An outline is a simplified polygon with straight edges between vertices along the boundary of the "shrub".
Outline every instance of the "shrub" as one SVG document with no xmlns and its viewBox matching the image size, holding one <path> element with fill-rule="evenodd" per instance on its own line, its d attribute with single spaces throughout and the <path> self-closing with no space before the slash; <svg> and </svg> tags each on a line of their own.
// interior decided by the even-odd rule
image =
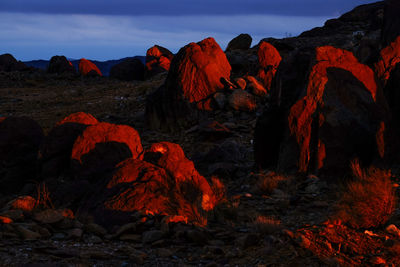
<svg viewBox="0 0 400 267">
<path fill-rule="evenodd" d="M 273 192 L 273 190 L 278 188 L 281 182 L 286 182 L 288 179 L 286 177 L 279 175 L 274 172 L 270 172 L 266 173 L 263 173 L 257 174 L 258 178 L 257 179 L 256 186 L 254 191 L 257 193 L 269 195 Z"/>
<path fill-rule="evenodd" d="M 361 169 L 358 159 L 352 162 L 351 167 L 354 179 L 348 182 L 346 187 L 338 204 L 338 212 L 335 219 L 347 224 L 355 228 L 366 228 L 377 227 L 387 222 L 393 211 L 394 211 L 396 199 L 393 185 L 391 181 L 391 171 L 383 170 L 372 166 L 365 170 Z"/>
</svg>

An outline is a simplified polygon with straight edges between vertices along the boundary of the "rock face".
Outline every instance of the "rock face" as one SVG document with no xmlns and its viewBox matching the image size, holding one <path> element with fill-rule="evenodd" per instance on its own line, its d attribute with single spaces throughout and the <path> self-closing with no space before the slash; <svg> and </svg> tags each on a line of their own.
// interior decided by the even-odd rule
<svg viewBox="0 0 400 267">
<path fill-rule="evenodd" d="M 253 96 L 247 92 L 241 89 L 235 89 L 228 99 L 228 102 L 231 108 L 235 110 L 242 111 L 254 111 L 256 108 L 256 102 L 254 96 Z"/>
<path fill-rule="evenodd" d="M 150 78 L 159 73 L 165 72 L 169 71 L 170 65 L 172 60 L 174 56 L 172 52 L 165 48 L 157 45 L 154 46 L 147 50 L 146 56 L 145 75 L 147 79 Z"/>
<path fill-rule="evenodd" d="M 35 179 L 38 171 L 38 157 L 39 147 L 43 139 L 43 132 L 41 128 L 36 122 L 29 118 L 25 117 L 4 117 L 0 119 L 0 179 L 1 185 L 0 192 L 8 194 L 18 192 L 25 184 L 26 181 Z"/>
<path fill-rule="evenodd" d="M 128 159 L 120 163 L 117 169 L 107 183 L 106 188 L 103 192 L 91 199 L 92 204 L 100 202 L 95 211 L 96 218 L 99 223 L 107 226 L 113 220 L 123 219 L 124 215 L 129 217 L 132 212 L 141 211 L 150 214 L 159 214 L 169 216 L 168 221 L 180 221 L 193 223 L 199 225 L 205 225 L 208 219 L 201 214 L 212 209 L 221 200 L 215 188 L 223 189 L 220 184 L 214 186 L 214 190 L 205 178 L 196 171 L 193 162 L 187 159 L 179 145 L 166 142 L 151 145 L 150 149 L 145 152 L 144 160 L 136 159 Z"/>
<path fill-rule="evenodd" d="M 113 78 L 126 81 L 139 80 L 143 80 L 144 78 L 144 65 L 141 60 L 140 60 L 136 58 L 129 58 L 131 59 L 127 59 L 120 63 L 113 66 L 110 71 L 110 77 Z"/>
<path fill-rule="evenodd" d="M 140 158 L 143 150 L 138 132 L 134 129 L 125 125 L 117 125 L 103 122 L 87 127 L 75 141 L 71 153 L 72 166 L 76 175 L 90 179 L 96 179 L 103 173 L 111 170 L 112 171 L 117 164 L 128 158 Z"/>
<path fill-rule="evenodd" d="M 81 112 L 78 112 L 70 115 L 59 122 L 56 125 L 49 133 L 46 137 L 41 148 L 42 160 L 42 173 L 44 177 L 57 177 L 65 171 L 69 170 L 71 153 L 74 142 L 83 132 L 88 126 L 97 124 L 99 122 L 92 115 Z"/>
<path fill-rule="evenodd" d="M 13 71 L 20 71 L 28 69 L 28 68 L 25 64 L 20 61 L 18 61 L 10 54 L 4 54 L 0 55 L 0 71 L 10 72 Z"/>
<path fill-rule="evenodd" d="M 165 84 L 154 93 L 148 97 L 146 105 L 146 118 L 150 127 L 156 129 L 162 128 L 166 129 L 176 127 L 188 125 L 198 120 L 199 115 L 199 111 L 209 111 L 213 109 L 212 100 L 213 95 L 217 92 L 224 89 L 224 85 L 220 82 L 222 78 L 229 79 L 231 68 L 227 59 L 224 53 L 213 38 L 208 38 L 198 43 L 191 43 L 180 49 L 180 50 L 173 60 Z"/>
<path fill-rule="evenodd" d="M 376 83 L 374 73 L 368 66 L 359 63 L 351 52 L 329 46 L 316 48 L 313 66 L 308 76 L 308 84 L 296 101 L 288 109 L 276 110 L 278 117 L 283 115 L 287 116 L 284 127 L 266 111 L 264 117 L 259 120 L 255 142 L 256 160 L 261 167 L 270 166 L 270 161 L 277 162 L 277 168 L 284 171 L 317 172 L 341 175 L 346 172 L 350 159 L 357 157 L 367 164 L 377 157 L 384 157 L 384 141 L 378 140 L 379 132 L 383 131 L 388 116 L 386 103 Z M 267 141 L 263 138 L 268 138 L 268 128 L 275 137 L 279 128 L 284 137 L 279 147 L 275 144 L 276 140 Z M 276 156 L 275 160 L 265 153 L 272 153 Z M 272 147 L 275 151 L 267 152 Z M 283 96 L 287 92 L 281 92 Z"/>
<path fill-rule="evenodd" d="M 259 68 L 257 76 L 263 81 L 263 85 L 267 90 L 269 92 L 271 88 L 272 82 L 275 75 L 282 59 L 278 51 L 274 46 L 267 42 L 263 41 L 259 44 L 258 53 L 257 51 L 258 58 Z"/>
<path fill-rule="evenodd" d="M 71 62 L 67 60 L 65 56 L 53 56 L 50 61 L 49 63 L 48 70 L 47 68 L 48 73 L 55 73 L 59 74 L 64 73 L 76 73 L 76 71 L 74 67 Z"/>
<path fill-rule="evenodd" d="M 226 49 L 226 51 L 237 50 L 246 50 L 250 48 L 252 41 L 252 37 L 248 34 L 241 34 L 239 35 L 230 41 Z"/>
<path fill-rule="evenodd" d="M 384 16 L 384 20 L 382 32 L 382 41 L 384 46 L 388 45 L 396 39 L 400 34 L 400 19 L 399 15 L 400 11 L 400 2 L 396 0 L 386 0 L 385 3 Z"/>
<path fill-rule="evenodd" d="M 101 72 L 95 64 L 88 60 L 84 58 L 82 58 L 79 63 L 79 72 L 81 75 L 88 76 L 102 76 L 102 74 Z"/>
</svg>

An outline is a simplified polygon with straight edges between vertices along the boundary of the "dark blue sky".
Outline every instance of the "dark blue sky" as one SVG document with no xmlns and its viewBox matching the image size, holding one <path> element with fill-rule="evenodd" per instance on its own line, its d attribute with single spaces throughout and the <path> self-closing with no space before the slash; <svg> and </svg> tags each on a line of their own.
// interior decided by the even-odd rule
<svg viewBox="0 0 400 267">
<path fill-rule="evenodd" d="M 245 1 L 233 0 L 124 0 L 71 0 L 67 1 L 47 0 L 0 0 L 0 53 L 12 53 L 17 59 L 26 60 L 42 58 L 46 59 L 56 54 L 63 54 L 71 58 L 85 57 L 102 60 L 137 55 L 144 55 L 147 49 L 155 44 L 160 44 L 175 52 L 188 42 L 200 40 L 209 36 L 214 36 L 224 50 L 228 40 L 245 31 L 253 36 L 253 44 L 265 37 L 281 37 L 298 34 L 313 27 L 322 25 L 326 19 L 337 17 L 358 5 L 375 2 L 366 0 L 249 0 Z"/>
</svg>

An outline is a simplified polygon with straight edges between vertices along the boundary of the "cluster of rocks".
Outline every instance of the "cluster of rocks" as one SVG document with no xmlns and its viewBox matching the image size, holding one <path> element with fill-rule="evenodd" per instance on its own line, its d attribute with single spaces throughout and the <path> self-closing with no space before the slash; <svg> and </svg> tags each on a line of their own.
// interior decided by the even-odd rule
<svg viewBox="0 0 400 267">
<path fill-rule="evenodd" d="M 48 187 L 54 202 L 58 207 L 68 207 L 82 215 L 93 217 L 95 221 L 109 227 L 129 221 L 132 213 L 139 211 L 150 214 L 158 214 L 167 216 L 167 221 L 180 221 L 201 225 L 207 225 L 207 213 L 226 197 L 224 186 L 216 177 L 209 182 L 197 172 L 192 161 L 188 160 L 179 145 L 167 142 L 155 143 L 144 151 L 138 131 L 126 125 L 117 125 L 98 121 L 91 115 L 81 112 L 72 114 L 59 122 L 46 136 L 36 122 L 31 119 L 23 117 L 9 117 L 0 119 L 1 152 L 3 164 L 0 171 L 3 175 L 0 182 L 5 184 L 1 192 L 6 195 L 22 192 L 34 192 L 32 181 L 44 181 Z"/>
</svg>

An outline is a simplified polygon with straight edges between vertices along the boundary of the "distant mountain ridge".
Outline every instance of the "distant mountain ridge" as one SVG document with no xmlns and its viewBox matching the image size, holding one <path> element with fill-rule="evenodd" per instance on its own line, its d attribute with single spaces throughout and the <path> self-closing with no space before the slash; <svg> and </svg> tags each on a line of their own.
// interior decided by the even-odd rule
<svg viewBox="0 0 400 267">
<path fill-rule="evenodd" d="M 137 58 L 143 62 L 144 64 L 145 62 L 145 56 L 137 56 L 133 57 L 127 57 L 119 59 L 113 60 L 101 61 L 93 60 L 89 60 L 92 62 L 98 67 L 104 76 L 109 76 L 110 71 L 113 66 L 127 59 L 132 58 Z M 34 60 L 30 61 L 24 61 L 25 64 L 30 67 L 39 68 L 37 69 L 47 70 L 50 60 Z M 79 62 L 79 59 L 70 59 L 71 62 L 78 71 Z"/>
</svg>

